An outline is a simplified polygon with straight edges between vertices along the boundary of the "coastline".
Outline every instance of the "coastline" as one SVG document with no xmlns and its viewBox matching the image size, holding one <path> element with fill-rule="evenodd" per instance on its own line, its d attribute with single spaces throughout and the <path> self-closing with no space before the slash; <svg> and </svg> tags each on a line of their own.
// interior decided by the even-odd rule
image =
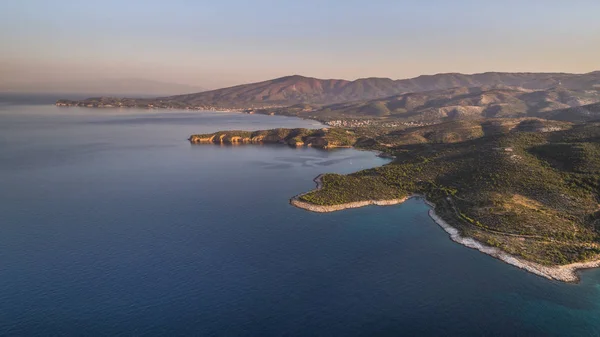
<svg viewBox="0 0 600 337">
<path fill-rule="evenodd" d="M 331 205 L 327 206 L 321 205 L 316 205 L 305 202 L 299 200 L 300 197 L 312 191 L 297 195 L 290 199 L 290 204 L 291 204 L 299 208 L 318 213 L 326 213 L 353 208 L 358 208 L 371 205 L 385 206 L 401 204 L 410 198 L 410 197 L 386 200 L 371 200 L 347 203 L 336 205 Z M 316 190 L 321 189 L 323 185 L 322 180 L 323 174 L 319 174 L 314 180 L 317 185 Z"/>
<path fill-rule="evenodd" d="M 315 205 L 305 202 L 299 200 L 300 197 L 312 191 L 297 195 L 290 199 L 290 204 L 296 207 L 306 210 L 319 213 L 325 213 L 339 211 L 352 208 L 358 208 L 371 205 L 386 206 L 400 204 L 412 198 L 420 198 L 431 208 L 428 213 L 431 219 L 443 229 L 449 235 L 451 240 L 469 248 L 477 250 L 501 261 L 539 276 L 552 280 L 570 283 L 577 283 L 580 279 L 578 273 L 579 270 L 595 268 L 600 267 L 600 260 L 585 262 L 581 262 L 564 265 L 552 266 L 547 266 L 526 260 L 507 253 L 500 249 L 495 247 L 488 246 L 472 238 L 462 236 L 459 230 L 446 222 L 435 212 L 436 205 L 425 198 L 425 196 L 417 194 L 398 199 L 382 200 L 370 200 L 327 206 Z M 313 179 L 317 185 L 316 189 L 322 189 L 322 174 Z"/>
</svg>

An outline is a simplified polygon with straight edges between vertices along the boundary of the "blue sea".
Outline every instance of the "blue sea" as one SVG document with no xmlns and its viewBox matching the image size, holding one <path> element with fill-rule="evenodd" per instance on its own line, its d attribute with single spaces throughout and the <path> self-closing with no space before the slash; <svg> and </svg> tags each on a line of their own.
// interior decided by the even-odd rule
<svg viewBox="0 0 600 337">
<path fill-rule="evenodd" d="M 428 206 L 415 199 L 398 206 L 361 208 L 326 214 L 310 213 L 288 205 L 289 198 L 314 187 L 313 177 L 324 172 L 348 173 L 388 163 L 373 153 L 348 149 L 329 151 L 273 145 L 239 146 L 192 145 L 186 140 L 190 134 L 229 129 L 251 130 L 281 127 L 321 128 L 318 122 L 284 117 L 238 114 L 234 113 L 58 108 L 48 104 L 30 105 L 23 101 L 0 104 L 0 336 L 182 336 L 600 336 L 600 270 L 583 271 L 580 284 L 567 284 L 546 280 L 454 243 L 427 215 Z"/>
</svg>

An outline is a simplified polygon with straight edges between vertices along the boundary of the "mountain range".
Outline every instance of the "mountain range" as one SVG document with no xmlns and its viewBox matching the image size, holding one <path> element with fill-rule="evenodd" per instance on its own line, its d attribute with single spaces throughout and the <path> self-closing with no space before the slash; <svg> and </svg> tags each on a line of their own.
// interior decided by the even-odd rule
<svg viewBox="0 0 600 337">
<path fill-rule="evenodd" d="M 248 107 L 265 104 L 287 106 L 301 103 L 316 104 L 327 104 L 381 98 L 400 94 L 448 89 L 458 87 L 506 86 L 535 90 L 543 90 L 558 86 L 573 90 L 600 89 L 600 71 L 586 74 L 538 73 L 488 73 L 469 75 L 451 73 L 417 77 L 412 79 L 400 80 L 392 80 L 388 78 L 366 78 L 353 81 L 330 79 L 323 80 L 295 75 L 262 82 L 237 86 L 192 94 L 167 97 L 162 100 L 171 100 L 192 105 L 204 105 Z"/>
<path fill-rule="evenodd" d="M 60 100 L 56 104 L 95 107 L 125 107 L 195 109 L 235 109 L 277 114 L 304 114 L 311 118 L 336 117 L 393 117 L 415 119 L 433 119 L 469 116 L 506 117 L 533 115 L 552 110 L 570 108 L 600 102 L 600 71 L 583 74 L 549 73 L 506 73 L 492 72 L 470 75 L 452 73 L 423 76 L 402 80 L 394 80 L 387 78 L 366 78 L 353 81 L 333 79 L 320 79 L 294 75 L 267 81 L 190 94 L 153 98 L 127 99 L 106 97 L 92 98 L 81 101 Z"/>
</svg>

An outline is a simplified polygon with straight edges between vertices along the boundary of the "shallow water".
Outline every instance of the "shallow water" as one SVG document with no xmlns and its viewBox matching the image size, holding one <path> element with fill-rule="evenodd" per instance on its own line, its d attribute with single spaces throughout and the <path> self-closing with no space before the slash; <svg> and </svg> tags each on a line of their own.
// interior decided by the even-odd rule
<svg viewBox="0 0 600 337">
<path fill-rule="evenodd" d="M 191 145 L 185 140 L 190 134 L 227 129 L 260 129 L 280 127 L 321 127 L 317 122 L 281 117 L 205 112 L 63 109 L 52 106 L 3 105 L 0 110 L 0 335 L 233 335 L 237 336 L 322 335 L 366 336 L 381 335 L 458 335 L 589 336 L 600 335 L 600 271 L 584 271 L 581 284 L 571 285 L 543 279 L 456 244 L 427 215 L 428 206 L 415 199 L 398 206 L 362 208 L 327 214 L 314 214 L 289 206 L 288 198 L 314 187 L 313 178 L 324 171 L 346 173 L 387 163 L 372 153 L 347 149 L 327 152 L 308 148 L 295 149 L 284 146 L 237 146 Z"/>
</svg>

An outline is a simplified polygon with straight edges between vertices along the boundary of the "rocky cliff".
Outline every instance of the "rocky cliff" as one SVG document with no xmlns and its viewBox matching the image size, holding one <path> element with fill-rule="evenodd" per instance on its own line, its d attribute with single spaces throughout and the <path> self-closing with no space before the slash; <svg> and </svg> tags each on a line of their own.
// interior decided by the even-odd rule
<svg viewBox="0 0 600 337">
<path fill-rule="evenodd" d="M 263 130 L 251 132 L 247 131 L 222 131 L 210 134 L 201 134 L 193 135 L 188 139 L 192 143 L 236 144 L 251 143 L 269 143 L 286 144 L 292 146 L 308 146 L 322 148 L 350 147 L 356 143 L 356 136 L 352 131 L 341 129 L 334 128 L 330 129 L 318 129 L 314 130 L 304 129 L 281 129 Z"/>
</svg>

